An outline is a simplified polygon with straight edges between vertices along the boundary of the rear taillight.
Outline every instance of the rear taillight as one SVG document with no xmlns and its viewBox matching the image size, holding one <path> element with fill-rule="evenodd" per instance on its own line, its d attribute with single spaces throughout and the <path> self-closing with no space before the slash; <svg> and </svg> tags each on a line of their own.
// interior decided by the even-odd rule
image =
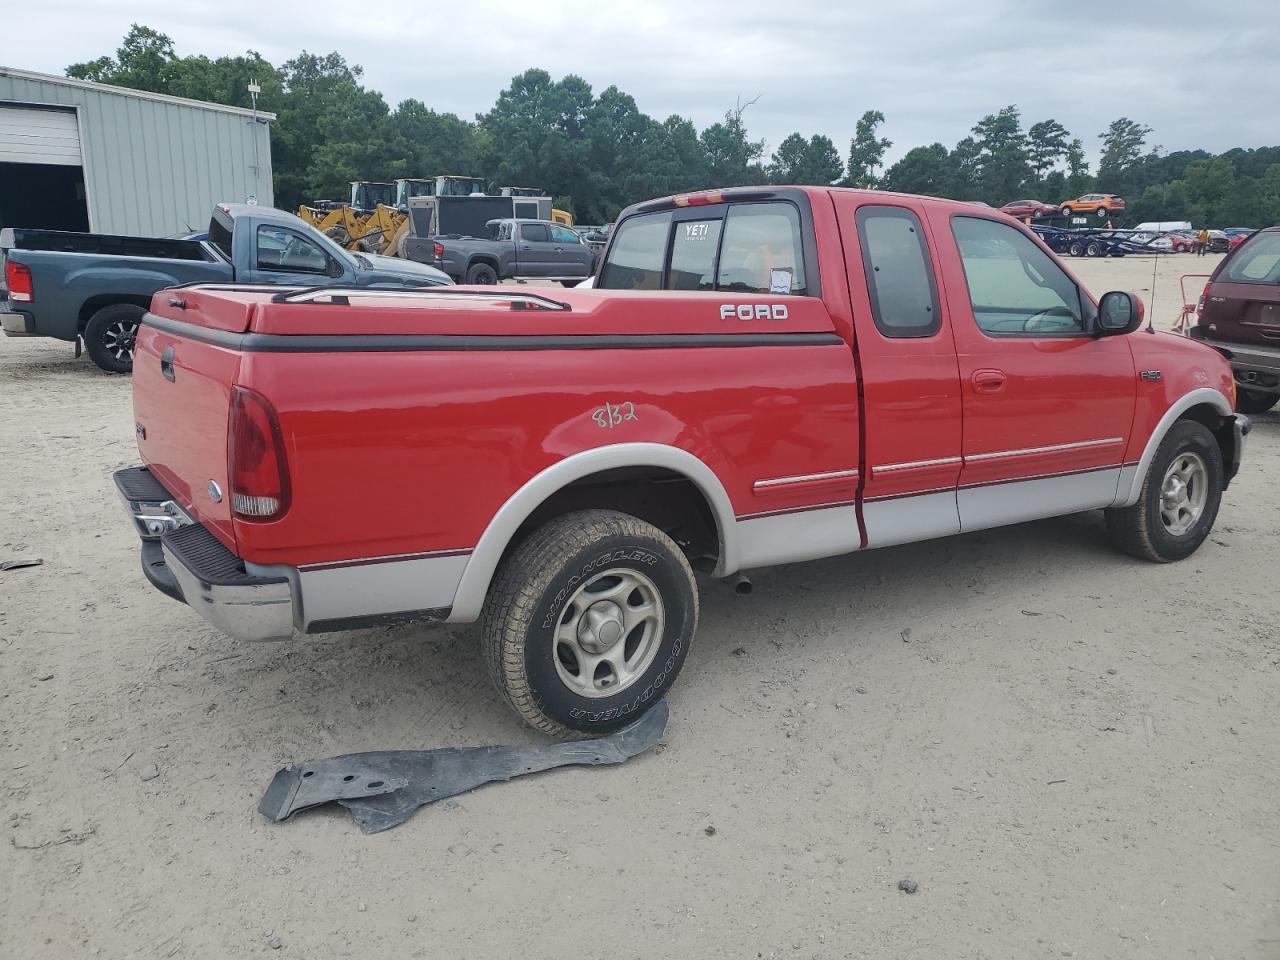
<svg viewBox="0 0 1280 960">
<path fill-rule="evenodd" d="M 1197 316 L 1201 316 L 1203 313 L 1208 295 L 1209 287 L 1209 283 L 1206 284 L 1197 303 L 1196 312 Z"/>
<path fill-rule="evenodd" d="M 228 440 L 229 479 L 232 511 L 235 516 L 249 520 L 277 519 L 289 508 L 290 490 L 283 438 L 276 415 L 264 398 L 252 390 L 237 386 L 232 388 Z"/>
<path fill-rule="evenodd" d="M 8 297 L 11 302 L 31 302 L 33 298 L 33 287 L 31 270 L 26 266 L 7 259 L 5 273 Z"/>
<path fill-rule="evenodd" d="M 433 256 L 437 259 L 443 259 L 444 253 L 444 246 L 438 242 L 433 243 Z"/>
</svg>

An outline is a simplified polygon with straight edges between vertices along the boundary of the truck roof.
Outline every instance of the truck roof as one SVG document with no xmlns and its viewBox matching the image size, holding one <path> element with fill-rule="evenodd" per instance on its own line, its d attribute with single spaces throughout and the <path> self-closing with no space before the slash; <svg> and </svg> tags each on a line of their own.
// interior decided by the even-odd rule
<svg viewBox="0 0 1280 960">
<path fill-rule="evenodd" d="M 683 207 L 755 200 L 782 199 L 802 193 L 811 198 L 837 193 L 857 194 L 880 200 L 895 199 L 946 207 L 957 212 L 974 212 L 973 202 L 898 192 L 827 186 L 795 185 L 757 185 L 689 192 L 646 201 L 628 207 L 624 213 L 643 212 Z M 1000 212 L 983 206 L 992 213 Z"/>
</svg>

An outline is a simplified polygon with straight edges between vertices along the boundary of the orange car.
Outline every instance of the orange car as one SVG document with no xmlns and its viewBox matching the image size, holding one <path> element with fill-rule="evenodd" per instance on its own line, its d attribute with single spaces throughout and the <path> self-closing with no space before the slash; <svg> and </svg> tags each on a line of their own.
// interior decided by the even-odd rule
<svg viewBox="0 0 1280 960">
<path fill-rule="evenodd" d="M 1119 196 L 1107 194 L 1094 193 L 1085 195 L 1073 200 L 1063 201 L 1060 208 L 1063 216 L 1069 217 L 1076 214 L 1085 214 L 1092 213 L 1102 220 L 1113 214 L 1124 211 L 1126 202 Z"/>
</svg>

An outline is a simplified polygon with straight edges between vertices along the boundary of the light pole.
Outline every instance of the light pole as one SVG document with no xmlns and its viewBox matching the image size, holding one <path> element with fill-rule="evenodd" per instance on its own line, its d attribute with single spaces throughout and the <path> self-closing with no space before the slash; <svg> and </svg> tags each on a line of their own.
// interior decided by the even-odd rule
<svg viewBox="0 0 1280 960">
<path fill-rule="evenodd" d="M 255 79 L 248 82 L 247 89 L 250 95 L 253 113 L 252 121 L 253 129 L 252 133 L 254 158 L 253 175 L 253 191 L 247 196 L 246 201 L 251 204 L 257 204 L 257 198 L 260 174 L 260 167 L 258 145 L 257 97 L 261 90 L 260 84 Z"/>
</svg>

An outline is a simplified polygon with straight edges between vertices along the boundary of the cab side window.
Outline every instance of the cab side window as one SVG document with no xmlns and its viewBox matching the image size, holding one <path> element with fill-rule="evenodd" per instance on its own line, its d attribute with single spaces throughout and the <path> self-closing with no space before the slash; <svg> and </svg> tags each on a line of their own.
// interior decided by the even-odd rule
<svg viewBox="0 0 1280 960">
<path fill-rule="evenodd" d="M 872 205 L 859 208 L 855 217 L 874 322 L 878 330 L 888 338 L 916 338 L 932 336 L 940 329 L 940 319 L 935 282 L 921 225 L 914 213 L 902 207 Z"/>
<path fill-rule="evenodd" d="M 984 218 L 957 216 L 952 218 L 952 229 L 963 265 L 975 321 L 984 333 L 999 337 L 1079 336 L 1087 332 L 1082 297 L 1077 286 L 1046 252 L 1019 230 L 1006 224 Z"/>
<path fill-rule="evenodd" d="M 329 259 L 315 244 L 292 231 L 261 224 L 256 233 L 256 259 L 258 268 L 265 270 L 317 274 L 326 274 Z"/>
<path fill-rule="evenodd" d="M 736 292 L 806 295 L 806 288 L 799 216 L 795 207 L 788 203 L 764 202 L 731 205 L 725 217 L 724 234 L 720 250 L 716 290 Z"/>
</svg>

